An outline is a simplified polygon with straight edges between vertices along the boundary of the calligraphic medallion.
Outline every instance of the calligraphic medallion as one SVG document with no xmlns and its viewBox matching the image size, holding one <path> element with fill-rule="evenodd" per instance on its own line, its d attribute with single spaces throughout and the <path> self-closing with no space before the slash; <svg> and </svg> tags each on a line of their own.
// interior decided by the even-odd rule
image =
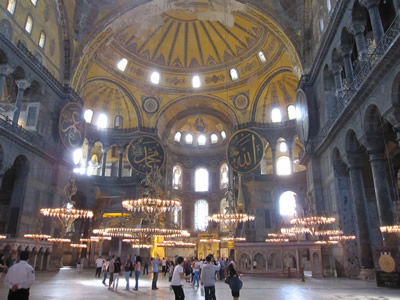
<svg viewBox="0 0 400 300">
<path fill-rule="evenodd" d="M 151 136 L 143 135 L 134 138 L 129 145 L 127 153 L 127 158 L 130 164 L 134 170 L 140 173 L 145 174 L 150 172 L 153 166 L 161 167 L 163 165 L 165 157 L 164 154 L 165 153 L 162 144 L 155 138 Z"/>
<path fill-rule="evenodd" d="M 81 147 L 83 143 L 85 138 L 86 122 L 83 116 L 82 106 L 78 103 L 74 102 L 68 102 L 63 108 L 60 115 L 59 124 L 59 131 L 60 137 L 64 145 L 68 150 L 72 151 L 77 149 Z"/>
<path fill-rule="evenodd" d="M 396 267 L 396 264 L 394 259 L 391 255 L 385 254 L 383 255 L 381 255 L 379 259 L 379 265 L 384 272 L 389 272 L 389 273 L 394 271 Z"/>
<path fill-rule="evenodd" d="M 262 140 L 260 136 L 254 131 L 245 129 L 237 131 L 231 138 L 227 147 L 227 159 L 229 164 L 233 170 L 239 173 L 247 173 L 252 171 L 258 167 L 261 161 L 263 156 L 264 148 Z"/>
</svg>

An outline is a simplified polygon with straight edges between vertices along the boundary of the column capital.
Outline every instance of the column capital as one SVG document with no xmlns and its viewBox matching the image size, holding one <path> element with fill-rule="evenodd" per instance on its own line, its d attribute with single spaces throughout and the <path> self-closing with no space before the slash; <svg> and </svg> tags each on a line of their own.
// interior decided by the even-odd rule
<svg viewBox="0 0 400 300">
<path fill-rule="evenodd" d="M 350 56 L 352 53 L 352 47 L 350 45 L 346 44 L 342 44 L 340 47 L 340 52 L 343 57 L 348 56 Z"/>
<path fill-rule="evenodd" d="M 120 147 L 118 147 L 117 150 L 120 155 L 122 155 L 124 151 L 125 147 L 124 149 L 124 146 Z"/>
<path fill-rule="evenodd" d="M 374 6 L 379 6 L 380 2 L 380 0 L 359 0 L 360 4 L 364 6 L 368 9 Z"/>
<path fill-rule="evenodd" d="M 365 30 L 365 25 L 362 24 L 358 22 L 355 22 L 354 24 L 353 22 L 350 28 L 350 32 L 354 35 L 356 35 L 364 32 Z"/>
<path fill-rule="evenodd" d="M 25 90 L 30 86 L 30 82 L 28 80 L 24 79 L 19 79 L 21 80 L 16 80 L 15 82 L 19 90 Z"/>
<path fill-rule="evenodd" d="M 362 154 L 358 152 L 347 152 L 346 155 L 346 159 L 348 163 L 348 168 L 351 170 L 357 169 L 361 169 L 363 165 Z"/>
<path fill-rule="evenodd" d="M 331 66 L 332 70 L 334 73 L 335 74 L 342 72 L 343 68 L 341 64 L 334 62 Z"/>
<path fill-rule="evenodd" d="M 378 134 L 368 134 L 361 139 L 361 141 L 365 146 L 367 150 L 368 154 L 373 154 L 382 153 L 383 155 L 385 147 L 382 135 Z"/>
<path fill-rule="evenodd" d="M 15 70 L 8 64 L 0 64 L 0 76 L 6 76 L 12 73 Z"/>
</svg>

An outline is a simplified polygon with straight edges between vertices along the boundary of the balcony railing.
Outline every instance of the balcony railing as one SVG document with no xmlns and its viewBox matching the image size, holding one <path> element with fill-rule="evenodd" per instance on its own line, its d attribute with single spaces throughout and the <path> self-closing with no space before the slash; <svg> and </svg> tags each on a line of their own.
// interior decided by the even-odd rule
<svg viewBox="0 0 400 300">
<path fill-rule="evenodd" d="M 393 43 L 400 35 L 400 16 L 397 16 L 390 26 L 381 40 L 377 45 L 374 51 L 370 54 L 366 60 L 361 62 L 360 70 L 356 75 L 353 81 L 341 91 L 336 94 L 337 101 L 336 106 L 330 117 L 323 127 L 320 130 L 318 135 L 314 141 L 314 146 L 318 147 L 327 136 L 339 117 L 357 93 L 367 78 L 371 74 L 371 70 L 379 63 Z"/>
</svg>

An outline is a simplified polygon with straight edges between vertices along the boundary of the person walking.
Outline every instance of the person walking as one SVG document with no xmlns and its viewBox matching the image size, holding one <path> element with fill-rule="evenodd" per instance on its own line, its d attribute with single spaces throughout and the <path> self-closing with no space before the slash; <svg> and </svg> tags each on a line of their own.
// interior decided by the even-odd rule
<svg viewBox="0 0 400 300">
<path fill-rule="evenodd" d="M 105 259 L 103 259 L 102 268 L 103 276 L 103 280 L 102 282 L 105 286 L 107 277 L 109 262 Z"/>
<path fill-rule="evenodd" d="M 152 290 L 157 290 L 157 284 L 159 269 L 159 262 L 160 258 L 158 255 L 157 258 L 152 257 L 151 260 L 152 267 L 153 271 Z"/>
<path fill-rule="evenodd" d="M 237 267 L 233 259 L 232 259 L 227 268 L 227 276 L 231 277 L 230 278 L 230 282 L 229 284 L 231 291 L 231 295 L 232 293 L 233 300 L 238 300 L 240 295 L 240 290 L 242 287 L 242 283 L 240 279 L 239 278 L 237 271 Z"/>
<path fill-rule="evenodd" d="M 175 296 L 175 300 L 183 300 L 185 297 L 184 292 L 182 286 L 183 286 L 182 279 L 190 278 L 190 274 L 185 276 L 183 267 L 184 263 L 184 259 L 181 255 L 177 258 L 177 262 L 175 267 L 174 270 L 171 282 L 171 286 L 174 292 Z"/>
<path fill-rule="evenodd" d="M 101 274 L 102 267 L 103 263 L 103 259 L 99 256 L 96 261 L 96 268 L 95 277 L 96 277 L 100 278 Z"/>
<path fill-rule="evenodd" d="M 129 280 L 130 274 L 132 267 L 132 262 L 131 255 L 128 255 L 125 262 L 124 268 L 125 274 L 126 286 L 125 290 L 128 291 L 129 291 Z"/>
<path fill-rule="evenodd" d="M 167 268 L 167 259 L 166 261 L 165 257 L 163 257 L 162 262 L 162 271 L 164 274 L 164 276 L 166 276 Z"/>
<path fill-rule="evenodd" d="M 143 261 L 144 268 L 143 266 L 143 275 L 148 275 L 148 265 L 149 267 L 148 261 L 149 260 L 145 259 Z"/>
<path fill-rule="evenodd" d="M 136 259 L 136 263 L 134 267 L 135 271 L 135 286 L 134 290 L 137 291 L 138 291 L 138 283 L 141 270 L 141 265 L 142 261 L 140 256 L 137 256 Z"/>
<path fill-rule="evenodd" d="M 119 281 L 119 277 L 121 270 L 121 261 L 120 257 L 117 257 L 114 264 L 113 281 L 112 288 L 113 290 L 117 290 Z"/>
<path fill-rule="evenodd" d="M 195 286 L 199 287 L 199 279 L 200 265 L 197 258 L 196 257 L 192 264 L 193 274 L 194 272 L 193 282 L 193 286 Z"/>
<path fill-rule="evenodd" d="M 35 280 L 35 276 L 34 269 L 27 262 L 29 255 L 29 251 L 22 251 L 20 254 L 20 262 L 12 266 L 8 271 L 5 277 L 4 282 L 5 286 L 9 289 L 8 300 L 28 300 L 29 298 L 30 287 L 31 287 Z"/>
<path fill-rule="evenodd" d="M 109 263 L 108 270 L 110 276 L 109 279 L 109 290 L 113 289 L 111 287 L 111 286 L 113 282 L 114 270 L 114 265 L 115 261 L 114 258 L 115 256 L 113 255 Z"/>
<path fill-rule="evenodd" d="M 204 265 L 201 274 L 201 284 L 204 285 L 205 295 L 205 300 L 216 300 L 215 291 L 215 282 L 216 278 L 215 276 L 216 272 L 220 270 L 221 266 L 218 261 L 217 263 L 212 256 L 208 255 L 206 258 L 206 265 Z"/>
</svg>

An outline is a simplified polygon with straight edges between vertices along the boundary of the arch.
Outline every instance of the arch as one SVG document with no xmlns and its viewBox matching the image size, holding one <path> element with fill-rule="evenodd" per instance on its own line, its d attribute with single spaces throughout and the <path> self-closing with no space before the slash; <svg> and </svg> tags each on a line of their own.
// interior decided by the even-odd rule
<svg viewBox="0 0 400 300">
<path fill-rule="evenodd" d="M 364 25 L 365 27 L 367 22 L 368 16 L 368 11 L 365 7 L 360 4 L 358 0 L 356 0 L 354 3 L 352 10 L 352 22 L 354 23 L 358 23 Z"/>
<path fill-rule="evenodd" d="M 220 177 L 219 175 L 220 181 L 220 189 L 223 189 L 228 187 L 229 183 L 229 168 L 227 164 L 228 163 L 223 163 L 220 168 Z"/>
<path fill-rule="evenodd" d="M 295 255 L 289 252 L 288 252 L 284 254 L 283 259 L 283 265 L 285 271 L 288 268 L 292 268 L 297 269 L 297 261 Z"/>
<path fill-rule="evenodd" d="M 201 199 L 201 200 L 196 201 L 194 208 L 194 230 L 203 231 L 207 230 L 208 224 L 208 219 L 209 209 L 208 202 L 205 200 Z"/>
<path fill-rule="evenodd" d="M 33 80 L 28 88 L 25 90 L 24 95 L 24 101 L 29 102 L 40 102 L 42 99 L 42 95 L 40 83 L 35 80 Z"/>
<path fill-rule="evenodd" d="M 264 255 L 260 253 L 258 253 L 254 255 L 253 262 L 253 271 L 260 272 L 260 271 L 264 271 L 266 268 L 266 261 Z"/>
<path fill-rule="evenodd" d="M 123 117 L 120 115 L 116 115 L 114 119 L 114 128 L 121 129 L 123 128 Z"/>
<path fill-rule="evenodd" d="M 355 153 L 360 152 L 362 146 L 361 145 L 359 142 L 355 133 L 351 128 L 347 133 L 346 135 L 345 142 L 345 149 L 347 153 Z"/>
<path fill-rule="evenodd" d="M 370 105 L 366 110 L 364 116 L 364 131 L 367 135 L 379 132 L 381 130 L 381 126 L 382 124 L 380 111 L 376 105 Z"/>
<path fill-rule="evenodd" d="M 291 191 L 284 191 L 280 196 L 279 201 L 280 215 L 285 216 L 295 216 L 296 210 L 296 202 L 297 196 L 295 192 Z"/>
<path fill-rule="evenodd" d="M 7 4 L 6 8 L 8 12 L 12 15 L 16 14 L 15 13 L 17 2 L 17 0 L 8 0 L 7 3 Z"/>
<path fill-rule="evenodd" d="M 332 152 L 331 160 L 332 166 L 336 174 L 343 176 L 347 175 L 347 171 L 346 166 L 341 158 L 339 149 L 335 147 Z"/>
<path fill-rule="evenodd" d="M 26 19 L 24 27 L 25 31 L 30 35 L 32 34 L 34 22 L 32 15 L 28 14 L 26 18 Z"/>
<path fill-rule="evenodd" d="M 277 252 L 270 252 L 267 257 L 267 261 L 268 271 L 277 271 L 281 270 L 282 266 L 281 258 L 281 254 Z"/>
<path fill-rule="evenodd" d="M 172 170 L 172 188 L 175 189 L 179 190 L 182 189 L 183 185 L 183 170 L 181 166 L 179 165 L 175 165 Z"/>
<path fill-rule="evenodd" d="M 238 266 L 240 271 L 249 272 L 251 271 L 252 265 L 252 261 L 250 255 L 246 253 L 241 253 L 239 257 L 239 262 Z"/>
<path fill-rule="evenodd" d="M 209 189 L 209 172 L 207 169 L 207 168 L 202 167 L 195 169 L 195 181 L 194 179 L 195 185 L 195 189 L 193 189 L 197 192 L 207 192 Z"/>
<path fill-rule="evenodd" d="M 7 39 L 12 40 L 13 30 L 13 28 L 11 24 L 8 20 L 4 19 L 0 21 L 0 33 L 2 33 Z"/>
<path fill-rule="evenodd" d="M 282 156 L 281 156 L 277 159 L 276 164 L 277 175 L 283 176 L 292 174 L 291 173 L 291 161 L 289 157 L 284 155 Z"/>
</svg>

